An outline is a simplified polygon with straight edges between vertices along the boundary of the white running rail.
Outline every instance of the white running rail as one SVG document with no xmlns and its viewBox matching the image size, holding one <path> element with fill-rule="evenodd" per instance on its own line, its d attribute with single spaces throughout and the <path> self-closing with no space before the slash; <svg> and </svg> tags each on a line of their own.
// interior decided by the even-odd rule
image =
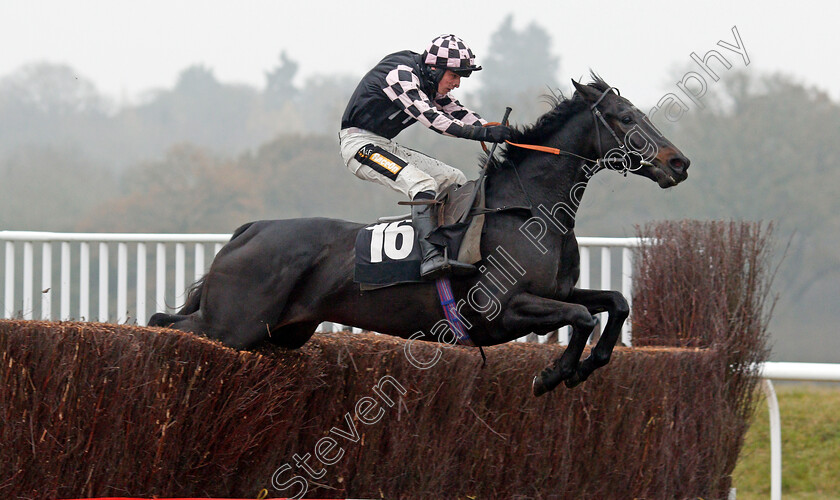
<svg viewBox="0 0 840 500">
<path fill-rule="evenodd" d="M 49 232 L 0 231 L 4 265 L 0 268 L 3 278 L 3 318 L 79 320 L 122 323 L 133 322 L 144 326 L 149 312 L 148 301 L 153 299 L 151 312 L 171 311 L 184 300 L 183 294 L 189 283 L 202 276 L 213 257 L 230 238 L 230 234 L 55 233 Z M 151 252 L 154 252 L 154 275 L 147 274 Z M 97 315 L 91 315 L 93 297 L 98 299 Z M 187 281 L 187 262 L 192 264 L 192 273 Z M 150 297 L 148 285 L 154 282 L 154 296 Z M 59 299 L 58 307 L 52 302 L 57 290 Z M 40 279 L 40 287 L 36 288 L 36 274 Z M 36 304 L 36 289 L 41 303 Z M 54 248 L 59 248 L 59 256 L 53 253 Z M 130 307 L 129 294 L 135 299 Z M 110 256 L 115 248 L 116 259 Z M 129 266 L 129 254 L 134 264 Z M 129 277 L 134 285 L 129 288 Z M 20 254 L 22 263 L 16 263 Z M 54 260 L 59 269 L 53 268 Z M 174 263 L 169 257 L 174 254 Z"/>
<path fill-rule="evenodd" d="M 173 311 L 182 303 L 187 286 L 206 272 L 214 256 L 230 238 L 230 234 L 63 233 L 18 231 L 0 231 L 2 299 L 2 318 L 81 320 L 123 323 L 129 322 L 144 325 L 152 312 Z M 633 250 L 641 241 L 637 238 L 578 237 L 581 261 L 580 288 L 592 288 L 593 268 L 598 270 L 600 289 L 619 289 L 630 302 L 632 293 Z M 771 452 L 771 500 L 781 499 L 781 428 L 778 402 L 771 380 L 820 381 L 840 382 L 840 364 L 767 362 L 758 367 L 770 412 Z M 629 320 L 622 331 L 622 342 L 629 346 L 632 339 Z M 567 326 L 556 335 L 560 343 L 568 343 Z M 340 325 L 321 325 L 334 331 L 345 328 Z M 620 265 L 613 266 L 613 254 L 620 254 Z M 92 315 L 94 297 L 97 301 L 96 316 Z M 41 286 L 35 287 L 39 277 Z M 545 337 L 536 340 L 546 342 Z"/>
<path fill-rule="evenodd" d="M 762 388 L 767 398 L 769 413 L 771 452 L 771 500 L 782 500 L 782 458 L 781 435 L 781 420 L 778 400 L 771 380 L 831 382 L 840 382 L 840 364 L 832 363 L 768 362 L 764 362 L 759 368 L 759 373 L 762 378 Z"/>
<path fill-rule="evenodd" d="M 150 313 L 172 311 L 183 302 L 186 287 L 205 273 L 213 257 L 230 238 L 229 234 L 59 233 L 54 232 L 0 231 L 0 245 L 4 263 L 0 268 L 3 283 L 2 318 L 21 317 L 25 319 L 64 320 L 78 319 L 144 325 Z M 632 291 L 632 253 L 640 240 L 636 238 L 579 237 L 581 263 L 580 288 L 592 288 L 592 277 L 597 273 L 600 289 L 619 289 L 630 302 Z M 622 342 L 628 346 L 631 341 L 630 321 L 626 321 L 622 333 Z M 568 343 L 569 330 L 566 326 L 555 336 L 560 343 Z M 330 330 L 342 329 L 342 325 L 329 325 Z M 539 339 L 533 339 L 544 343 L 549 336 Z M 620 259 L 613 266 L 613 255 Z M 154 273 L 148 273 L 153 261 Z M 187 276 L 188 267 L 194 271 Z M 92 300 L 97 299 L 95 310 Z"/>
</svg>

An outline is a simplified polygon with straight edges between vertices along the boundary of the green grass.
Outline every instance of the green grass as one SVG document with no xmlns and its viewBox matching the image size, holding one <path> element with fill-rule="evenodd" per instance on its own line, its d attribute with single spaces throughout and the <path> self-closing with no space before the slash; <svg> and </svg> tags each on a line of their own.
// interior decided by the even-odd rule
<svg viewBox="0 0 840 500">
<path fill-rule="evenodd" d="M 782 491 L 784 499 L 840 499 L 840 388 L 798 384 L 777 386 L 776 390 L 779 401 L 782 426 Z M 770 492 L 770 454 L 769 421 L 766 401 L 762 398 L 758 405 L 754 421 L 748 433 L 734 473 L 733 486 L 737 488 L 737 499 L 768 499 Z"/>
</svg>

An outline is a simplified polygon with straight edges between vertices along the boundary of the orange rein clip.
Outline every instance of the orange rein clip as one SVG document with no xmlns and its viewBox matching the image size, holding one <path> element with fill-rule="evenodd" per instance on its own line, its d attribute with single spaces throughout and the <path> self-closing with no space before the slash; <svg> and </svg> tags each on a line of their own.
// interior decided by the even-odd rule
<svg viewBox="0 0 840 500">
<path fill-rule="evenodd" d="M 484 127 L 500 125 L 502 124 L 499 122 L 488 122 L 483 125 Z M 484 141 L 480 141 L 481 146 L 483 150 L 485 153 L 489 153 L 489 150 L 486 145 Z"/>
</svg>

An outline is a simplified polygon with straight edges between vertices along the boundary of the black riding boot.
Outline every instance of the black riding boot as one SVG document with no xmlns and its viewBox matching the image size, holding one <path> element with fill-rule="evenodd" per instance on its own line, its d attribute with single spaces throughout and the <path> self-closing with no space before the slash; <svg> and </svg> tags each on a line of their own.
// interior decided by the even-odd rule
<svg viewBox="0 0 840 500">
<path fill-rule="evenodd" d="M 434 205 L 428 205 L 412 205 L 412 223 L 417 233 L 417 239 L 419 243 L 422 255 L 422 259 L 420 271 L 421 277 L 425 280 L 433 280 L 445 274 L 450 273 L 457 276 L 471 274 L 477 271 L 475 266 L 453 260 L 447 259 L 440 247 L 428 241 L 427 237 L 438 227 L 432 216 Z M 414 200 L 434 199 L 434 193 L 425 191 L 415 196 Z"/>
</svg>

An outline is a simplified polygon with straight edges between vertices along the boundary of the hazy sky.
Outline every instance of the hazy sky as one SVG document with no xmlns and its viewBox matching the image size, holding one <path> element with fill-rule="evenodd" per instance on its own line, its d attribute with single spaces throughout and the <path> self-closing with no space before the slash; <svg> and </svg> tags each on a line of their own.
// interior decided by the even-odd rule
<svg viewBox="0 0 840 500">
<path fill-rule="evenodd" d="M 487 52 L 490 36 L 508 13 L 513 13 L 516 28 L 535 21 L 549 32 L 553 41 L 552 52 L 561 58 L 560 78 L 581 77 L 593 68 L 638 104 L 655 102 L 668 91 L 676 91 L 675 69 L 691 64 L 690 52 L 702 56 L 715 48 L 737 69 L 745 68 L 742 56 L 716 45 L 719 40 L 735 44 L 731 28 L 736 25 L 750 60 L 750 72 L 782 71 L 829 92 L 835 100 L 840 100 L 840 36 L 836 25 L 840 8 L 836 2 L 746 2 L 726 1 L 700 2 L 604 0 L 600 2 L 463 0 L 449 2 L 361 1 L 323 1 L 115 0 L 0 0 L 0 76 L 5 76 L 27 63 L 41 61 L 69 64 L 113 99 L 135 99 L 145 90 L 171 86 L 182 69 L 198 62 L 210 67 L 221 81 L 264 85 L 264 72 L 274 66 L 282 49 L 300 65 L 299 81 L 312 74 L 336 72 L 361 74 L 388 52 L 409 48 L 420 52 L 435 35 L 453 32 L 471 44 L 480 61 Z M 485 70 L 466 83 L 494 77 Z"/>
</svg>

